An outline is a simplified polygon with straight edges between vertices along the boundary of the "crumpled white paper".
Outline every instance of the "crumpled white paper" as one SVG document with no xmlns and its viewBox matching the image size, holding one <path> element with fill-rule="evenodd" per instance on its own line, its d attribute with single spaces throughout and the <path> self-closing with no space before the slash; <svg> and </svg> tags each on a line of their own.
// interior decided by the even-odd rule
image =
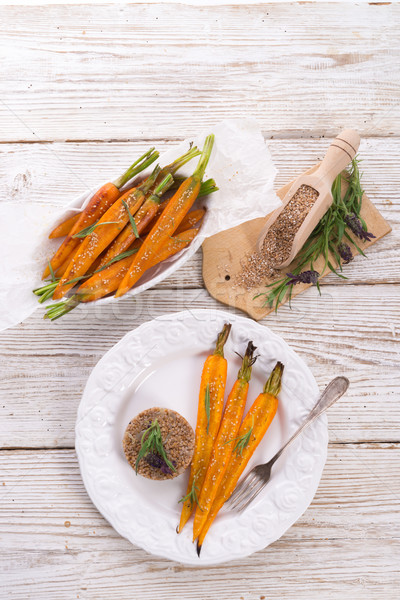
<svg viewBox="0 0 400 600">
<path fill-rule="evenodd" d="M 205 238 L 238 225 L 245 221 L 266 215 L 281 204 L 273 189 L 276 170 L 266 143 L 256 122 L 244 119 L 223 121 L 191 140 L 187 140 L 160 156 L 159 165 L 164 166 L 183 154 L 192 142 L 201 149 L 207 134 L 215 133 L 215 143 L 205 175 L 205 180 L 213 176 L 220 190 L 207 197 L 199 199 L 199 204 L 208 208 L 199 233 L 190 246 L 172 258 L 148 271 L 128 294 L 135 295 L 158 283 L 177 269 L 196 252 Z M 49 240 L 48 235 L 52 229 L 75 211 L 82 209 L 102 182 L 97 187 L 75 199 L 62 210 L 51 205 L 34 203 L 6 202 L 0 204 L 1 250 L 0 279 L 2 283 L 0 291 L 0 332 L 24 320 L 39 307 L 44 310 L 31 290 L 41 285 L 41 274 L 48 260 L 58 247 L 60 240 Z M 180 174 L 188 175 L 193 171 L 198 158 L 185 165 Z M 106 302 L 119 301 L 111 297 L 99 301 Z"/>
</svg>

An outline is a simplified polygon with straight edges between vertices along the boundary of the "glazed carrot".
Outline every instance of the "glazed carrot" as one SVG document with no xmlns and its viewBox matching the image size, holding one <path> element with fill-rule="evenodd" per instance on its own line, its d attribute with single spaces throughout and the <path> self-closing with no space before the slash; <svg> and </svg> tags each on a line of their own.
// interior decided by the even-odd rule
<svg viewBox="0 0 400 600">
<path fill-rule="evenodd" d="M 207 357 L 203 367 L 201 378 L 198 405 L 197 420 L 195 436 L 195 447 L 191 467 L 186 496 L 181 500 L 183 504 L 178 531 L 180 533 L 196 507 L 197 491 L 201 489 L 206 473 L 213 447 L 219 428 L 222 415 L 227 372 L 227 362 L 224 356 L 224 346 L 228 338 L 232 324 L 226 323 L 217 338 L 215 349 L 213 353 Z"/>
<path fill-rule="evenodd" d="M 73 285 L 66 283 L 70 280 L 86 274 L 93 262 L 114 239 L 130 219 L 130 215 L 134 215 L 143 203 L 149 191 L 153 186 L 160 171 L 160 167 L 156 166 L 152 173 L 141 186 L 132 191 L 129 191 L 122 195 L 103 215 L 96 225 L 96 229 L 89 234 L 85 236 L 80 246 L 74 255 L 58 286 L 55 291 L 53 298 L 56 299 L 62 298 Z"/>
<path fill-rule="evenodd" d="M 219 189 L 212 178 L 201 183 L 200 191 L 198 195 L 198 198 L 209 195 Z M 159 205 L 158 210 L 153 220 L 147 225 L 143 231 L 143 235 L 149 233 L 157 221 L 157 220 L 169 202 L 171 198 L 168 198 Z M 182 222 L 176 231 L 183 231 L 186 227 L 182 229 Z M 172 189 L 174 188 L 177 180 L 174 178 L 174 185 L 170 188 Z M 187 214 L 192 215 L 195 211 L 194 211 Z M 185 215 L 184 222 L 186 218 Z M 195 223 L 193 221 L 193 226 Z"/>
<path fill-rule="evenodd" d="M 181 185 L 170 201 L 138 252 L 129 271 L 125 276 L 116 293 L 116 298 L 124 295 L 140 278 L 149 267 L 162 246 L 166 241 L 175 231 L 195 201 L 199 193 L 202 179 L 212 150 L 214 139 L 214 135 L 209 135 L 206 139 L 202 154 L 198 165 L 192 176 L 186 179 Z"/>
<path fill-rule="evenodd" d="M 132 255 L 142 243 L 142 239 L 137 239 L 132 246 L 130 250 L 124 253 L 129 255 L 114 262 L 109 266 L 101 268 L 79 287 L 76 294 L 66 300 L 49 306 L 45 317 L 54 320 L 66 314 L 75 308 L 80 302 L 91 302 L 103 297 L 116 290 L 132 262 Z M 182 233 L 171 238 L 160 254 L 162 260 L 169 258 L 191 242 L 198 232 L 198 229 L 190 229 Z M 47 290 L 51 294 L 44 299 L 40 298 L 38 302 L 42 302 L 51 296 L 52 292 L 51 284 L 33 292 L 40 296 L 40 292 L 47 293 Z"/>
<path fill-rule="evenodd" d="M 49 235 L 49 239 L 53 239 L 61 237 L 68 235 L 72 228 L 81 216 L 81 212 L 78 212 L 72 216 L 68 218 L 56 227 L 53 230 Z"/>
<path fill-rule="evenodd" d="M 204 209 L 198 209 L 188 213 L 184 218 L 178 228 L 176 229 L 175 234 L 179 234 L 180 232 L 184 231 L 190 227 L 190 228 L 197 224 L 204 217 L 205 211 Z"/>
<path fill-rule="evenodd" d="M 172 163 L 163 168 L 157 177 L 156 184 L 156 189 L 153 194 L 148 197 L 137 213 L 134 218 L 135 225 L 134 229 L 129 222 L 112 243 L 105 253 L 100 265 L 101 266 L 126 250 L 132 243 L 145 229 L 153 220 L 157 213 L 161 202 L 161 195 L 166 192 L 173 183 L 172 175 L 193 158 L 199 155 L 198 149 L 194 147 Z"/>
<path fill-rule="evenodd" d="M 262 392 L 255 400 L 244 419 L 241 425 L 236 438 L 228 443 L 233 449 L 228 465 L 205 523 L 198 538 L 197 551 L 199 555 L 206 535 L 219 510 L 232 494 L 240 477 L 254 452 L 264 436 L 276 413 L 278 405 L 278 397 L 281 387 L 281 383 L 284 366 L 279 361 L 272 372 Z"/>
<path fill-rule="evenodd" d="M 205 523 L 228 464 L 233 448 L 229 441 L 235 438 L 239 429 L 246 403 L 252 366 L 257 358 L 253 356 L 256 348 L 249 341 L 237 378 L 229 395 L 220 426 L 213 448 L 210 460 L 201 490 L 193 524 L 193 541 L 198 537 Z"/>
<path fill-rule="evenodd" d="M 153 163 L 158 158 L 159 154 L 152 148 L 142 156 L 120 177 L 112 183 L 107 183 L 100 188 L 93 196 L 85 208 L 82 212 L 80 217 L 70 231 L 54 255 L 50 262 L 55 272 L 79 244 L 77 239 L 72 236 L 86 227 L 96 222 L 108 209 L 116 201 L 120 194 L 120 189 L 133 177 Z M 49 276 L 50 270 L 47 265 L 42 277 L 44 279 Z"/>
</svg>

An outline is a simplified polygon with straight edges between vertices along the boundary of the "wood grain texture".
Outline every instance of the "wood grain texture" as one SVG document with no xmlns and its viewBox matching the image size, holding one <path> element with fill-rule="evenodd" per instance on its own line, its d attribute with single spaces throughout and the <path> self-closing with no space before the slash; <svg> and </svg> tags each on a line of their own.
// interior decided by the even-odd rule
<svg viewBox="0 0 400 600">
<path fill-rule="evenodd" d="M 400 113 L 398 106 L 400 37 L 398 25 L 400 6 L 394 3 L 344 4 L 299 2 L 213 7 L 126 5 L 0 6 L 0 50 L 3 64 L 0 85 L 0 200 L 65 203 L 96 183 L 119 175 L 137 154 L 155 143 L 160 150 L 226 117 L 256 117 L 269 143 L 279 170 L 277 188 L 321 159 L 331 137 L 345 126 L 355 127 L 364 138 L 360 150 L 366 192 L 393 227 L 393 232 L 369 250 L 369 260 L 355 259 L 348 282 L 329 276 L 324 280 L 322 300 L 311 289 L 298 299 L 292 311 L 286 308 L 262 321 L 285 338 L 308 363 L 322 388 L 334 375 L 345 374 L 351 379 L 350 392 L 329 411 L 330 443 L 327 466 L 312 506 L 288 533 L 270 548 L 243 561 L 208 569 L 192 569 L 147 555 L 118 536 L 90 503 L 83 486 L 73 448 L 76 411 L 87 377 L 99 358 L 130 330 L 156 315 L 193 308 L 222 308 L 202 288 L 200 251 L 180 271 L 136 300 L 124 299 L 116 305 L 83 307 L 54 324 L 44 322 L 39 312 L 17 327 L 0 334 L 0 563 L 2 598 L 21 600 L 155 600 L 336 600 L 345 596 L 354 600 L 398 600 L 400 540 L 399 522 L 400 378 L 398 343 L 400 327 L 400 180 L 399 157 Z"/>
<path fill-rule="evenodd" d="M 195 569 L 152 557 L 118 536 L 92 505 L 83 487 L 74 451 L 6 452 L 0 453 L 2 511 L 0 518 L 0 533 L 4 548 L 1 557 L 2 585 L 11 590 L 14 599 L 61 600 L 75 598 L 99 600 L 114 597 L 139 600 L 158 598 L 180 600 L 210 600 L 217 597 L 223 600 L 258 600 L 263 596 L 271 600 L 319 597 L 334 600 L 346 591 L 353 600 L 381 600 L 383 592 L 388 600 L 396 600 L 392 593 L 400 583 L 397 558 L 400 547 L 400 535 L 398 499 L 400 495 L 400 445 L 371 444 L 359 446 L 331 444 L 325 470 L 317 493 L 311 506 L 295 525 L 277 542 L 267 549 L 239 562 L 205 569 Z"/>
<path fill-rule="evenodd" d="M 0 34 L 2 50 L 2 69 L 0 115 L 0 139 L 4 141 L 154 139 L 187 136 L 226 117 L 252 117 L 257 119 L 266 135 L 284 137 L 336 134 L 343 126 L 351 126 L 365 136 L 398 135 L 400 131 L 400 112 L 398 108 L 399 19 L 400 7 L 397 3 L 381 6 L 377 3 L 348 4 L 312 3 L 273 4 L 171 8 L 165 5 L 122 5 L 76 6 L 2 7 L 0 11 Z"/>
<path fill-rule="evenodd" d="M 20 326 L 2 333 L 2 376 L 3 399 L 0 405 L 0 419 L 2 423 L 1 447 L 32 447 L 73 446 L 76 410 L 88 375 L 101 356 L 126 333 L 142 323 L 165 313 L 201 308 L 219 310 L 221 306 L 203 289 L 148 290 L 135 300 L 128 298 L 115 304 L 82 306 L 57 322 L 43 321 L 40 310 Z M 352 383 L 349 394 L 329 411 L 330 431 L 332 441 L 400 441 L 400 414 L 398 408 L 398 390 L 400 386 L 398 343 L 400 328 L 399 286 L 384 285 L 324 286 L 322 299 L 313 288 L 299 296 L 291 311 L 286 305 L 277 315 L 271 315 L 262 322 L 284 338 L 309 365 L 321 388 L 335 375 L 347 375 Z"/>
</svg>

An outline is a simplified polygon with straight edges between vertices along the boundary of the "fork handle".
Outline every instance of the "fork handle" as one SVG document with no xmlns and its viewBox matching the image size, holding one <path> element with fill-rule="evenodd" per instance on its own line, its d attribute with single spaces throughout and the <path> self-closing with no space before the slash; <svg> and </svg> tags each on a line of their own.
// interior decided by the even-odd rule
<svg viewBox="0 0 400 600">
<path fill-rule="evenodd" d="M 321 395 L 319 399 L 303 423 L 280 450 L 273 457 L 270 462 L 271 466 L 277 460 L 288 446 L 295 441 L 305 428 L 306 428 L 312 423 L 331 406 L 347 391 L 350 382 L 346 377 L 340 376 L 332 380 L 327 386 Z"/>
</svg>

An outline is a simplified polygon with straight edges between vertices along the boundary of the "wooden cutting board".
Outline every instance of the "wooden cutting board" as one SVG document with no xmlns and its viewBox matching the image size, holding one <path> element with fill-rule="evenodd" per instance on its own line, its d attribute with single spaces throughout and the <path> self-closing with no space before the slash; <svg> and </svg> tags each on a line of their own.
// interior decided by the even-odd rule
<svg viewBox="0 0 400 600">
<path fill-rule="evenodd" d="M 260 320 L 275 309 L 264 305 L 266 296 L 253 299 L 258 294 L 266 291 L 265 285 L 271 282 L 267 280 L 258 287 L 251 290 L 247 290 L 236 285 L 235 279 L 242 269 L 243 260 L 249 254 L 255 251 L 259 235 L 270 215 L 247 222 L 206 239 L 203 244 L 203 277 L 206 288 L 213 297 L 223 303 L 242 310 L 255 320 Z M 372 232 L 376 237 L 369 242 L 356 241 L 361 249 L 369 247 L 391 231 L 389 223 L 385 220 L 371 201 L 364 193 L 362 204 L 361 214 L 368 226 L 368 230 Z M 292 301 L 295 302 L 294 297 L 308 288 L 311 284 L 296 284 L 293 288 Z M 277 192 L 278 196 L 282 199 L 290 187 L 291 181 Z M 322 257 L 314 265 L 315 270 L 321 273 L 324 262 Z M 351 263 L 344 267 L 351 278 Z M 305 173 L 310 174 L 317 168 L 317 164 Z M 284 273 L 290 272 L 293 264 L 284 269 Z M 354 256 L 359 252 L 350 244 Z M 337 265 L 335 259 L 331 255 L 331 263 Z M 342 195 L 345 191 L 345 184 L 343 184 Z M 331 271 L 327 270 L 322 276 L 326 275 Z"/>
</svg>

